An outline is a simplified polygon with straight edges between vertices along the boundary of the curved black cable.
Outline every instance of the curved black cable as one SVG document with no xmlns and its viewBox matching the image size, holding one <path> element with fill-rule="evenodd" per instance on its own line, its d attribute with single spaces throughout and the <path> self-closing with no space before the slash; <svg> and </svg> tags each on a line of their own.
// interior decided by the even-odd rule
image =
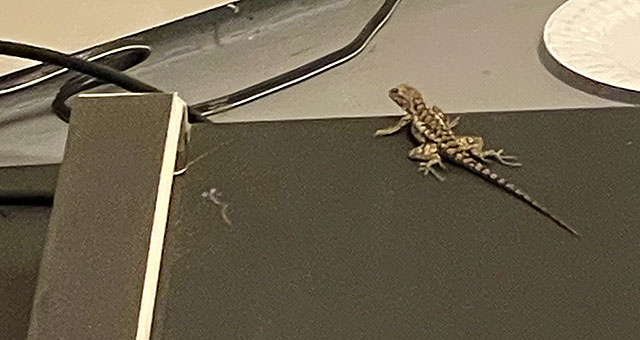
<svg viewBox="0 0 640 340">
<path fill-rule="evenodd" d="M 36 85 L 63 75 L 69 71 L 68 69 L 52 64 L 41 63 L 6 75 L 0 76 L 0 95 L 10 94 Z M 150 49 L 143 39 L 135 37 L 130 37 L 92 47 L 69 55 L 91 61 L 99 61 L 111 58 L 115 54 L 119 55 L 135 51 L 140 58 L 139 62 L 144 61 L 150 54 Z"/>
<path fill-rule="evenodd" d="M 76 57 L 41 47 L 37 47 L 25 44 L 5 41 L 0 41 L 0 54 L 40 61 L 46 63 L 57 65 L 79 72 L 116 85 L 126 90 L 136 92 L 163 92 L 152 86 L 112 68 L 101 64 L 92 62 Z"/>
<path fill-rule="evenodd" d="M 17 194 L 17 195 L 6 194 L 0 195 L 0 206 L 52 206 L 54 197 L 53 193 L 37 193 L 26 193 L 22 195 Z"/>
<path fill-rule="evenodd" d="M 70 109 L 65 103 L 67 99 L 77 93 L 88 90 L 101 85 L 108 84 L 106 82 L 87 75 L 77 74 L 63 84 L 55 98 L 52 104 L 52 110 L 60 119 L 68 123 L 70 115 Z M 120 71 L 124 71 L 144 61 L 150 54 L 150 49 L 146 48 L 131 48 L 129 49 L 120 51 L 119 53 L 114 53 L 94 61 L 101 64 L 106 65 Z"/>
<path fill-rule="evenodd" d="M 83 89 L 85 90 L 97 86 L 99 82 L 110 83 L 132 92 L 163 92 L 163 91 L 143 82 L 109 66 L 75 57 L 63 53 L 40 47 L 19 43 L 4 41 L 0 40 L 0 54 L 35 60 L 64 67 L 69 69 L 97 79 L 97 81 L 91 81 L 86 78 L 78 79 L 74 77 L 72 84 L 65 88 L 62 96 L 57 97 L 54 101 L 54 110 L 58 108 L 57 116 L 68 119 L 70 110 L 63 102 L 69 97 L 63 97 L 67 94 L 73 95 Z M 189 109 L 189 117 L 191 122 L 201 122 L 205 120 L 195 114 Z"/>
</svg>

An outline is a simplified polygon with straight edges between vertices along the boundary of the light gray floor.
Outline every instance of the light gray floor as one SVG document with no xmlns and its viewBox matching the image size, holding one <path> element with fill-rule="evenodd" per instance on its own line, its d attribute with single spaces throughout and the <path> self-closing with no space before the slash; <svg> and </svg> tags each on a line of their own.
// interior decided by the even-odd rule
<svg viewBox="0 0 640 340">
<path fill-rule="evenodd" d="M 603 98 L 575 88 L 556 78 L 542 63 L 538 52 L 543 26 L 548 17 L 564 0 L 502 0 L 498 1 L 464 0 L 403 0 L 396 12 L 363 53 L 348 63 L 293 87 L 212 118 L 218 122 L 368 116 L 396 114 L 398 109 L 386 98 L 386 90 L 399 83 L 407 82 L 421 89 L 429 101 L 450 112 L 498 111 L 540 109 L 623 106 L 628 104 Z M 129 73 L 164 89 L 176 91 L 190 104 L 219 96 L 263 80 L 339 48 L 350 42 L 383 1 L 332 0 L 301 0 L 297 1 L 276 1 L 268 8 L 252 7 L 250 2 L 241 3 L 240 13 L 236 14 L 225 8 L 159 30 L 162 34 L 150 34 L 158 40 L 151 58 Z M 56 91 L 53 84 L 12 96 L 0 97 L 0 166 L 61 162 L 67 126 L 50 113 L 47 107 Z M 220 18 L 221 12 L 225 19 L 211 23 L 211 17 Z"/>
</svg>

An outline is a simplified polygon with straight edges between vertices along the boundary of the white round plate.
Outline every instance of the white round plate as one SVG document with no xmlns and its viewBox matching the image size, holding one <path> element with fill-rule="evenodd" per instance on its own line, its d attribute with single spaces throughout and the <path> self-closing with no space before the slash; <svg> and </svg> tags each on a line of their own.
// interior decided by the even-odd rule
<svg viewBox="0 0 640 340">
<path fill-rule="evenodd" d="M 569 0 L 561 6 L 553 13 L 545 24 L 543 38 L 548 51 L 563 66 L 581 75 L 601 83 L 629 90 L 640 91 L 640 0 Z"/>
</svg>

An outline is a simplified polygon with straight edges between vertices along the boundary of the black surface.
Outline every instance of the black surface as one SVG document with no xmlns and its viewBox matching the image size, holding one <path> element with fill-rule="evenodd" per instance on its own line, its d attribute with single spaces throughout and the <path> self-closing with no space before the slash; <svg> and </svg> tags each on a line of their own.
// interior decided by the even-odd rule
<svg viewBox="0 0 640 340">
<path fill-rule="evenodd" d="M 48 228 L 50 209 L 47 205 L 54 192 L 59 165 L 47 165 L 43 166 L 8 168 L 0 168 L 0 324 L 1 340 L 21 340 L 26 338 L 39 269 L 40 262 Z M 20 206 L 20 202 L 38 205 L 36 206 Z"/>
<path fill-rule="evenodd" d="M 406 156 L 412 144 L 405 134 L 375 140 L 374 129 L 390 124 L 397 118 L 353 119 L 236 124 L 194 127 L 191 154 L 193 159 L 206 153 L 176 182 L 174 212 L 168 230 L 154 334 L 154 339 L 308 338 L 329 339 L 376 338 L 561 338 L 600 339 L 637 337 L 640 333 L 640 275 L 637 270 L 640 264 L 640 218 L 637 169 L 640 165 L 640 143 L 637 139 L 640 117 L 634 109 L 614 109 L 465 115 L 457 131 L 484 136 L 489 148 L 501 148 L 520 157 L 524 168 L 493 167 L 585 235 L 578 241 L 528 206 L 462 169 L 450 167 L 445 183 L 422 175 Z M 219 206 L 201 195 L 215 187 L 230 206 L 231 227 L 223 222 Z"/>
<path fill-rule="evenodd" d="M 5 205 L 31 205 L 50 206 L 55 192 L 55 184 L 58 172 L 59 165 L 52 165 L 30 166 L 0 168 L 0 206 Z"/>
<path fill-rule="evenodd" d="M 40 262 L 47 232 L 50 209 L 45 207 L 5 206 L 0 205 L 0 338 L 4 340 L 22 340 L 26 338 L 37 280 Z"/>
<path fill-rule="evenodd" d="M 445 183 L 421 175 L 405 155 L 412 145 L 405 134 L 375 139 L 372 131 L 393 122 L 396 118 L 345 119 L 194 126 L 190 155 L 192 159 L 209 152 L 176 180 L 153 339 L 302 338 L 575 338 L 586 339 L 633 338 L 640 334 L 640 275 L 637 270 L 640 260 L 640 219 L 637 170 L 640 164 L 640 143 L 637 139 L 640 117 L 635 109 L 595 109 L 562 111 L 463 115 L 458 132 L 482 135 L 490 148 L 504 147 L 508 153 L 519 155 L 524 167 L 517 169 L 492 166 L 585 235 L 578 241 L 516 199 L 467 172 L 450 166 Z M 25 213 L 21 207 L 0 207 L 12 222 L 1 216 L 3 235 L 4 278 L 3 300 L 15 307 L 2 310 L 2 323 L 17 340 L 24 331 L 48 214 L 46 209 Z M 218 206 L 200 195 L 213 187 L 223 192 L 222 200 L 230 204 L 231 227 L 223 223 Z"/>
</svg>

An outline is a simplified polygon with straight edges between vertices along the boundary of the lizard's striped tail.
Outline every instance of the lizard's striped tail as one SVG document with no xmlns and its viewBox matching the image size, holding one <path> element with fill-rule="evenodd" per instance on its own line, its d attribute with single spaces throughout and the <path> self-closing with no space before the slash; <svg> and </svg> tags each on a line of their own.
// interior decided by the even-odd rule
<svg viewBox="0 0 640 340">
<path fill-rule="evenodd" d="M 526 203 L 545 216 L 551 219 L 559 226 L 578 238 L 581 236 L 578 232 L 554 215 L 546 208 L 542 206 L 521 190 L 517 188 L 512 184 L 508 183 L 506 179 L 501 177 L 494 173 L 488 168 L 478 161 L 466 154 L 462 160 L 456 162 L 468 170 L 478 175 L 484 179 L 498 186 Z"/>
</svg>

